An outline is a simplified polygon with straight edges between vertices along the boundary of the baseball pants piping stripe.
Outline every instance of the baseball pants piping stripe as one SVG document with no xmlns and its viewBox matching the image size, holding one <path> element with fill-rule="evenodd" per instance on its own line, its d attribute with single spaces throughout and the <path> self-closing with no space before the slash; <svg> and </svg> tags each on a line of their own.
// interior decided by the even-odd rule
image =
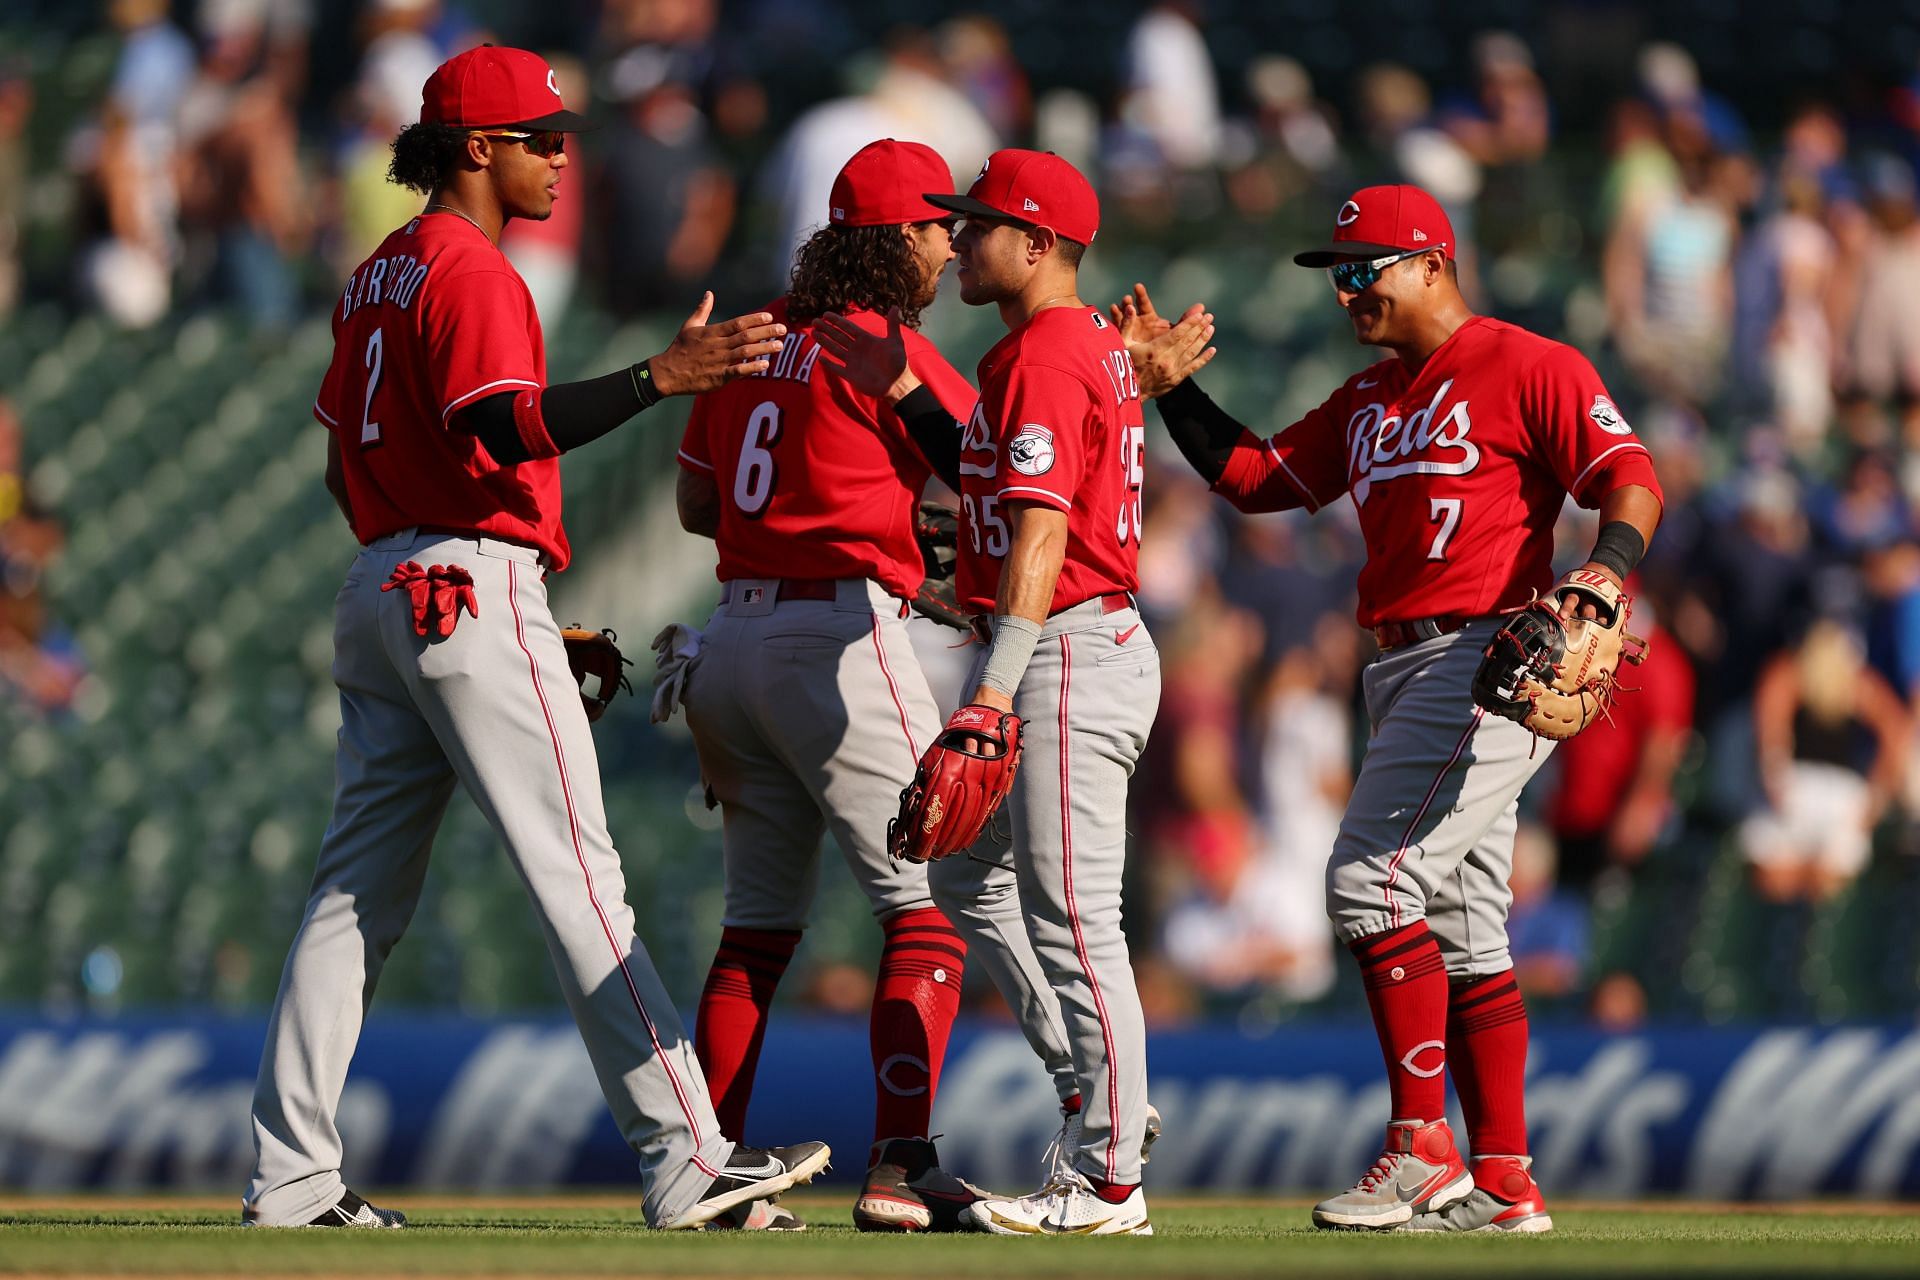
<svg viewBox="0 0 1920 1280">
<path fill-rule="evenodd" d="M 909 716 L 885 653 L 879 616 L 877 612 L 872 617 L 872 636 L 880 668 L 886 680 L 890 694 L 899 716 L 900 722 L 910 750 L 917 762 L 920 753 L 911 730 Z"/>
<path fill-rule="evenodd" d="M 1470 722 L 1445 765 L 1437 773 L 1423 801 L 1406 830 L 1389 864 L 1389 872 L 1383 888 L 1383 895 L 1389 915 L 1391 929 L 1400 927 L 1400 911 L 1393 894 L 1400 865 L 1412 843 L 1414 834 L 1429 808 L 1443 780 L 1457 762 L 1484 717 L 1484 709 L 1476 706 Z"/>
<path fill-rule="evenodd" d="M 647 1011 L 626 965 L 626 958 L 595 892 L 580 840 L 578 820 L 573 801 L 569 776 L 560 739 L 540 680 L 537 661 L 526 644 L 524 622 L 518 603 L 516 564 L 510 560 L 507 564 L 509 584 L 508 598 L 514 614 L 516 642 L 528 661 L 531 680 L 549 732 L 568 815 L 569 831 L 582 872 L 588 898 L 610 947 L 636 1010 L 642 1021 L 658 1061 L 668 1078 L 697 1147 L 704 1141 L 693 1111 L 689 1105 L 679 1078 L 661 1044 L 653 1021 Z M 692 1164 L 710 1176 L 719 1176 L 696 1153 L 691 1158 Z"/>
<path fill-rule="evenodd" d="M 1072 861 L 1073 838 L 1070 779 L 1069 695 L 1072 671 L 1071 645 L 1067 634 L 1058 637 L 1063 664 L 1059 708 L 1059 758 L 1061 801 L 1063 883 L 1066 903 L 1076 956 L 1088 982 L 1099 1020 L 1106 1057 L 1106 1070 L 1109 1094 L 1109 1135 L 1106 1163 L 1107 1180 L 1112 1183 L 1116 1169 L 1119 1105 L 1118 1076 L 1114 1062 L 1114 1043 L 1104 998 L 1085 944 L 1075 898 Z"/>
</svg>

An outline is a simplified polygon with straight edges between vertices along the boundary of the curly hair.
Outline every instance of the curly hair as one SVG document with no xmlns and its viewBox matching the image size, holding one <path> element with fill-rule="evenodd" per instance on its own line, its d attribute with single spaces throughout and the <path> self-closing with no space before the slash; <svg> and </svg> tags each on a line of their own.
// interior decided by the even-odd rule
<svg viewBox="0 0 1920 1280">
<path fill-rule="evenodd" d="M 905 325 L 918 328 L 922 310 L 933 299 L 912 242 L 894 225 L 856 227 L 826 226 L 816 231 L 796 254 L 787 296 L 789 318 L 804 323 L 828 311 L 841 311 L 852 305 L 880 312 L 897 305 Z"/>
<path fill-rule="evenodd" d="M 424 194 L 431 194 L 451 170 L 465 144 L 466 130 L 443 124 L 422 122 L 409 125 L 402 129 L 391 144 L 392 158 L 388 170 L 388 180 Z"/>
</svg>

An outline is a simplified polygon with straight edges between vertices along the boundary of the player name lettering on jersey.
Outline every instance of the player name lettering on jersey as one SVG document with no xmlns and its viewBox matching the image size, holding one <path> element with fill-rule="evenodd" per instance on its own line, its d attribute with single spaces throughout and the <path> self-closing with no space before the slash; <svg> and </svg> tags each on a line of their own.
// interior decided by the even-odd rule
<svg viewBox="0 0 1920 1280">
<path fill-rule="evenodd" d="M 789 332 L 784 339 L 781 350 L 766 369 L 753 377 L 802 382 L 810 382 L 821 350 L 809 332 Z"/>
<path fill-rule="evenodd" d="M 343 321 L 362 306 L 383 303 L 409 310 L 428 274 L 428 264 L 421 262 L 411 254 L 399 253 L 368 260 L 351 276 L 343 292 L 340 317 Z"/>
<path fill-rule="evenodd" d="M 1109 353 L 1102 365 L 1115 394 L 1115 404 L 1121 404 L 1140 398 L 1137 375 L 1130 356 L 1124 350 Z"/>
<path fill-rule="evenodd" d="M 1346 427 L 1352 495 L 1356 505 L 1364 505 L 1374 483 L 1415 474 L 1464 476 L 1476 470 L 1481 460 L 1480 448 L 1468 437 L 1472 427 L 1467 400 L 1461 399 L 1442 414 L 1440 410 L 1455 380 L 1443 381 L 1426 407 L 1404 417 L 1387 413 L 1384 403 L 1372 402 L 1355 411 Z"/>
</svg>

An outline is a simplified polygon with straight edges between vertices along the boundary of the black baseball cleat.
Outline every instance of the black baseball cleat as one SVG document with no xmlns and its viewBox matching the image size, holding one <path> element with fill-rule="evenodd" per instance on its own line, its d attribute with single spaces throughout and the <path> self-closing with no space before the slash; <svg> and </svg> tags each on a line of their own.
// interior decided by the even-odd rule
<svg viewBox="0 0 1920 1280">
<path fill-rule="evenodd" d="M 874 1144 L 867 1176 L 853 1210 L 853 1223 L 861 1231 L 957 1231 L 969 1229 L 963 1217 L 965 1209 L 988 1194 L 940 1168 L 934 1143 L 929 1139 L 897 1138 Z"/>
<path fill-rule="evenodd" d="M 826 1143 L 817 1141 L 777 1148 L 758 1148 L 739 1145 L 703 1195 L 689 1210 L 659 1225 L 664 1230 L 699 1229 L 720 1214 L 739 1205 L 779 1195 L 794 1186 L 806 1184 L 828 1167 L 831 1151 Z"/>
<path fill-rule="evenodd" d="M 343 1193 L 339 1201 L 306 1224 L 288 1224 L 293 1226 L 385 1229 L 405 1227 L 406 1219 L 402 1212 L 375 1207 L 348 1188 Z M 243 1208 L 243 1226 L 253 1227 L 262 1225 L 251 1208 Z"/>
</svg>

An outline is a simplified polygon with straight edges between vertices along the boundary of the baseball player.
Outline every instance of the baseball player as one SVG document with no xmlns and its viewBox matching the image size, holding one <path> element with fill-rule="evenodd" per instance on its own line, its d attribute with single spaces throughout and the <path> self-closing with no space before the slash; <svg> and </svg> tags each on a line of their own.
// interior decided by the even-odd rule
<svg viewBox="0 0 1920 1280">
<path fill-rule="evenodd" d="M 424 212 L 391 234 L 351 277 L 333 314 L 335 353 L 313 410 L 329 431 L 327 483 L 362 546 L 336 601 L 334 677 L 342 695 L 336 792 L 304 919 L 290 949 L 266 1040 L 252 1112 L 257 1158 L 242 1214 L 249 1225 L 401 1227 L 403 1215 L 370 1205 L 343 1185 L 335 1111 L 378 974 L 416 906 L 434 835 L 456 783 L 463 785 L 498 833 L 537 911 L 561 985 L 622 1134 L 639 1158 L 648 1224 L 683 1229 L 810 1179 L 829 1158 L 822 1142 L 756 1151 L 721 1135 L 690 1043 L 633 924 L 618 855 L 607 830 L 587 714 L 545 597 L 544 574 L 566 568 L 558 455 L 611 430 L 664 395 L 696 392 L 765 369 L 784 329 L 763 313 L 708 327 L 709 294 L 669 348 L 649 361 L 594 380 L 547 387 L 541 329 L 526 287 L 496 245 L 506 219 L 548 217 L 566 164 L 565 135 L 582 121 L 564 108 L 550 68 L 533 53 L 485 45 L 445 62 L 425 84 L 421 118 L 394 142 L 393 178 L 428 194 Z"/>
<path fill-rule="evenodd" d="M 979 953 L 1009 931 L 1024 928 L 1040 968 L 1000 965 L 992 974 L 1043 1056 L 1048 1021 L 1058 1017 L 1073 1067 L 1068 1144 L 1051 1180 L 1033 1195 L 980 1201 L 965 1211 L 975 1228 L 1006 1234 L 1152 1234 L 1139 1173 L 1147 1134 L 1145 1034 L 1121 921 L 1127 784 L 1158 709 L 1159 657 L 1135 607 L 1144 435 L 1139 384 L 1115 325 L 1077 296 L 1077 267 L 1098 226 L 1098 200 L 1083 175 L 1051 152 L 995 152 L 965 197 L 930 192 L 926 200 L 967 219 L 954 241 L 963 301 L 997 306 L 1010 332 L 979 362 L 980 397 L 949 450 L 963 504 L 956 587 L 961 604 L 978 615 L 983 647 L 969 681 L 971 713 L 1015 711 L 1024 721 L 1025 755 L 1008 800 L 1010 832 L 989 831 L 967 856 L 938 860 L 928 871 L 935 898 Z M 916 419 L 942 412 L 920 399 L 920 381 L 894 332 L 883 338 L 828 316 L 815 331 L 852 381 Z"/>
<path fill-rule="evenodd" d="M 1586 359 L 1569 347 L 1469 311 L 1456 285 L 1453 230 L 1437 202 L 1417 186 L 1363 188 L 1339 207 L 1331 242 L 1294 257 L 1299 265 L 1326 268 L 1358 341 L 1394 354 L 1358 373 L 1303 419 L 1263 442 L 1218 408 L 1190 380 L 1158 400 L 1173 439 L 1211 487 L 1245 512 L 1320 508 L 1350 494 L 1369 552 L 1359 579 L 1359 624 L 1372 630 L 1381 654 L 1363 676 L 1371 736 L 1327 869 L 1328 914 L 1361 968 L 1390 1083 L 1392 1118 L 1380 1158 L 1353 1188 L 1315 1207 L 1320 1227 L 1545 1232 L 1552 1224 L 1530 1171 L 1523 1092 L 1528 1027 L 1505 936 L 1518 797 L 1553 745 L 1476 705 L 1470 688 L 1497 620 L 1550 590 L 1553 524 L 1566 496 L 1600 512 L 1600 533 L 1585 568 L 1617 587 L 1640 558 L 1659 521 L 1663 501 L 1651 459 Z M 1463 1161 L 1444 1116 L 1444 1074 L 1451 1067 L 1474 1161 Z M 1143 288 L 1124 305 L 1130 333 L 1153 312 Z M 1563 616 L 1595 614 L 1581 595 L 1554 587 Z"/>
<path fill-rule="evenodd" d="M 886 936 L 870 1014 L 876 1109 L 869 1170 L 852 1215 L 861 1230 L 953 1230 L 976 1192 L 940 1169 L 928 1129 L 951 1023 L 957 1010 L 967 946 L 929 896 L 926 867 L 889 858 L 884 833 L 921 750 L 938 731 L 938 711 L 907 635 L 906 606 L 925 576 L 915 516 L 932 469 L 894 410 L 824 371 L 814 321 L 830 309 L 877 333 L 890 307 L 904 315 L 909 363 L 946 412 L 945 436 L 977 398 L 973 388 L 914 328 L 950 257 L 951 214 L 927 204 L 922 192 L 953 193 L 951 174 L 937 152 L 923 144 L 883 140 L 867 145 L 842 168 L 832 188 L 829 219 L 796 254 L 790 291 L 768 308 L 788 332 L 767 371 L 698 397 L 679 452 L 678 510 L 688 531 L 716 538 L 723 597 L 698 643 L 697 658 L 673 659 L 705 779 L 722 811 L 726 906 L 722 938 L 701 998 L 695 1042 L 723 1134 L 742 1136 L 770 1004 L 802 934 L 816 886 L 821 835 L 830 829 Z M 782 1206 L 772 1206 L 746 1225 L 792 1230 L 803 1224 Z"/>
</svg>

